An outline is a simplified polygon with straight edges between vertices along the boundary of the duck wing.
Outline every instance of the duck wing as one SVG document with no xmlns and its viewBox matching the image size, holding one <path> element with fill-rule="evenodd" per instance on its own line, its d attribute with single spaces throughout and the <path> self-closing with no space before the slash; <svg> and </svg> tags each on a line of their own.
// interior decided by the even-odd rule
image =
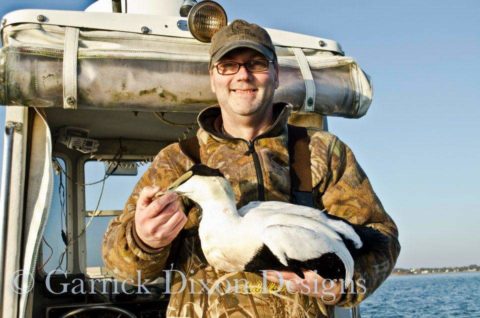
<svg viewBox="0 0 480 318">
<path fill-rule="evenodd" d="M 354 260 L 342 240 L 336 232 L 325 226 L 321 232 L 318 225 L 314 231 L 314 226 L 306 227 L 296 224 L 291 223 L 287 225 L 281 224 L 270 225 L 264 228 L 262 239 L 265 247 L 284 265 L 289 269 L 303 277 L 303 270 L 313 270 L 323 277 L 332 279 L 337 278 L 342 278 L 348 283 L 353 277 Z"/>
<path fill-rule="evenodd" d="M 332 216 L 325 212 L 317 209 L 305 206 L 292 204 L 292 203 L 277 201 L 253 201 L 241 208 L 238 212 L 243 217 L 254 212 L 255 216 L 265 219 L 274 215 L 281 215 L 285 217 L 288 215 L 294 215 L 308 219 L 311 219 L 326 225 L 333 229 L 342 236 L 342 239 L 349 240 L 356 249 L 360 249 L 363 245 L 361 238 L 349 222 L 338 217 Z"/>
<path fill-rule="evenodd" d="M 301 215 L 285 213 L 277 213 L 260 209 L 253 209 L 244 215 L 244 224 L 257 227 L 263 244 L 250 263 L 246 265 L 246 270 L 252 271 L 266 269 L 292 270 L 302 277 L 304 270 L 315 270 L 325 278 L 343 278 L 347 281 L 351 280 L 353 273 L 353 259 L 344 243 L 343 238 L 322 219 L 319 220 Z"/>
</svg>

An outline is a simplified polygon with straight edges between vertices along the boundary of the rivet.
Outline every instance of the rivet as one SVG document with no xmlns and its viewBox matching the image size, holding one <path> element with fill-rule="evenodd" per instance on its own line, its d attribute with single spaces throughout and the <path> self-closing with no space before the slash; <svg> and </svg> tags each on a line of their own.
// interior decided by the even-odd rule
<svg viewBox="0 0 480 318">
<path fill-rule="evenodd" d="M 313 98 L 309 97 L 307 100 L 307 104 L 308 106 L 312 106 L 313 104 Z"/>
<path fill-rule="evenodd" d="M 72 106 L 76 103 L 76 99 L 72 96 L 68 96 L 66 99 L 67 104 L 71 106 Z"/>
<path fill-rule="evenodd" d="M 143 26 L 141 27 L 141 31 L 143 34 L 147 34 L 151 32 L 151 31 L 147 26 Z"/>
<path fill-rule="evenodd" d="M 45 22 L 47 21 L 47 17 L 43 15 L 41 15 L 41 14 L 37 16 L 37 20 L 40 22 Z"/>
<path fill-rule="evenodd" d="M 319 43 L 320 47 L 324 47 L 327 46 L 326 42 L 322 40 L 320 40 Z"/>
</svg>

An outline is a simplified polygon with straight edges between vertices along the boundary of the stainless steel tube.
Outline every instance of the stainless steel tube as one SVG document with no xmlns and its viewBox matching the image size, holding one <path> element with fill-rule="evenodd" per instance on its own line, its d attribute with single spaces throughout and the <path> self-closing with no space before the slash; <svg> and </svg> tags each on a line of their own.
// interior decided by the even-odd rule
<svg viewBox="0 0 480 318">
<path fill-rule="evenodd" d="M 4 144 L 1 185 L 0 200 L 1 207 L 0 214 L 0 301 L 3 302 L 4 292 L 4 270 L 6 255 L 6 239 L 7 235 L 6 230 L 6 226 L 8 222 L 9 199 L 10 189 L 11 165 L 12 160 L 13 140 L 16 123 L 7 123 L 5 127 Z M 0 316 L 2 315 L 0 311 Z"/>
</svg>

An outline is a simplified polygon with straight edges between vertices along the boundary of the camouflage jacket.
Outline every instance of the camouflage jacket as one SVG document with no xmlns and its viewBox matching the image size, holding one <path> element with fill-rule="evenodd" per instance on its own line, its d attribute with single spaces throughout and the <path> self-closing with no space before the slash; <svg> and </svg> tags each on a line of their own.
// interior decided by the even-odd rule
<svg viewBox="0 0 480 318">
<path fill-rule="evenodd" d="M 177 142 L 161 150 L 134 189 L 125 206 L 123 213 L 111 222 L 104 237 L 103 256 L 106 266 L 118 279 L 136 279 L 138 271 L 146 281 L 168 273 L 172 274 L 171 296 L 167 312 L 167 317 L 323 317 L 331 314 L 332 308 L 324 305 L 319 299 L 280 291 L 270 285 L 264 289 L 261 276 L 251 273 L 223 273 L 208 265 L 202 253 L 197 230 L 201 213 L 198 209 L 194 208 L 188 212 L 188 221 L 182 234 L 169 246 L 159 250 L 150 249 L 137 238 L 134 226 L 134 217 L 136 202 L 142 187 L 155 185 L 164 189 L 193 165 L 192 161 L 182 153 Z M 356 161 L 352 151 L 334 135 L 321 131 L 310 131 L 311 164 L 314 202 L 317 207 L 325 207 L 328 213 L 344 218 L 352 223 L 364 225 L 376 229 L 385 237 L 372 252 L 355 259 L 354 283 L 343 294 L 338 306 L 354 306 L 371 294 L 388 276 L 393 268 L 400 250 L 396 225 L 385 211 L 374 192 L 366 175 Z M 200 146 L 200 156 L 203 163 L 213 168 L 219 169 L 232 184 L 239 208 L 263 195 L 265 200 L 290 201 L 290 185 L 287 122 L 290 109 L 281 104 L 275 104 L 276 121 L 267 131 L 250 142 L 222 135 L 220 111 L 218 107 L 207 108 L 199 116 L 199 128 L 197 135 Z M 162 272 L 172 268 L 176 271 Z"/>
</svg>

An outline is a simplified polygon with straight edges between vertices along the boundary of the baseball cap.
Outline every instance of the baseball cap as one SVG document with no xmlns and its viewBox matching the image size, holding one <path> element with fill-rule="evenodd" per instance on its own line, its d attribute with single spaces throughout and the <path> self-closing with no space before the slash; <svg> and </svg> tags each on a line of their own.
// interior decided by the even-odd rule
<svg viewBox="0 0 480 318">
<path fill-rule="evenodd" d="M 222 28 L 212 36 L 210 50 L 210 66 L 222 58 L 227 53 L 237 48 L 244 47 L 253 49 L 264 55 L 267 59 L 275 61 L 277 60 L 274 46 L 270 37 L 266 30 L 256 24 L 252 24 L 242 20 L 234 20 L 232 23 Z"/>
</svg>

